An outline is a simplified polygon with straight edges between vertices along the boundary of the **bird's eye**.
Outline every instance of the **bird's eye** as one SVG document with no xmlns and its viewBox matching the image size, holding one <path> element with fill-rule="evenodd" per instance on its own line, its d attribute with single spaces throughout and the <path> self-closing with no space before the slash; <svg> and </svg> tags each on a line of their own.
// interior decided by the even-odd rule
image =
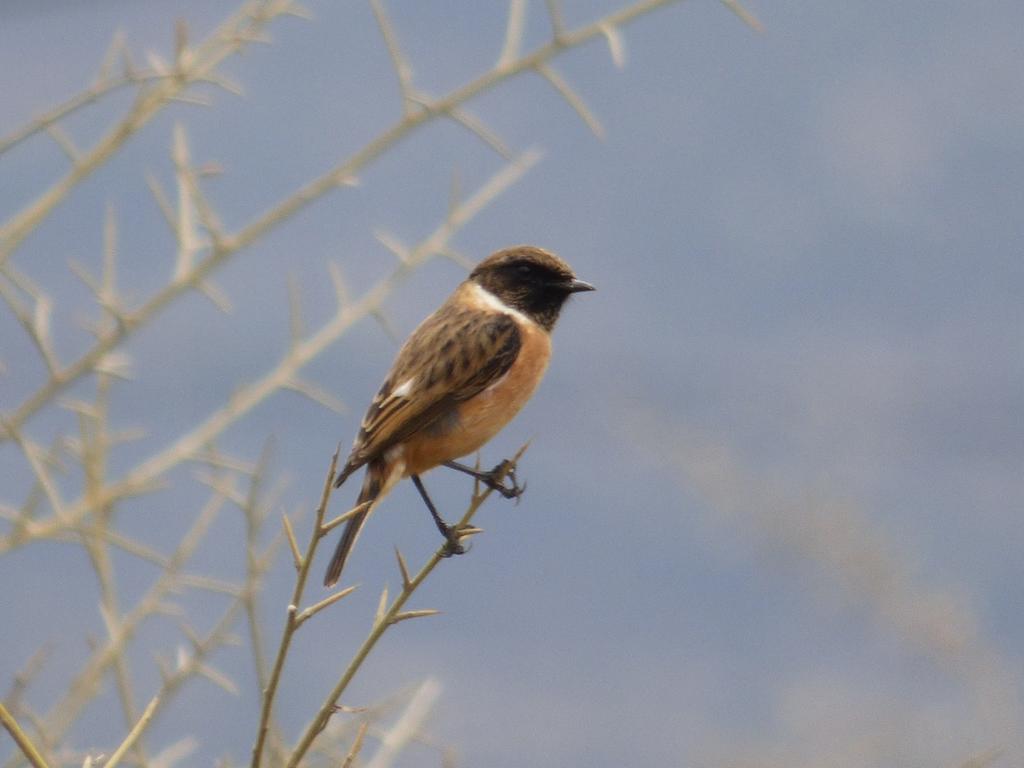
<svg viewBox="0 0 1024 768">
<path fill-rule="evenodd" d="M 517 266 L 517 271 L 519 275 L 524 276 L 528 276 L 532 274 L 532 269 L 529 265 L 524 264 Z"/>
</svg>

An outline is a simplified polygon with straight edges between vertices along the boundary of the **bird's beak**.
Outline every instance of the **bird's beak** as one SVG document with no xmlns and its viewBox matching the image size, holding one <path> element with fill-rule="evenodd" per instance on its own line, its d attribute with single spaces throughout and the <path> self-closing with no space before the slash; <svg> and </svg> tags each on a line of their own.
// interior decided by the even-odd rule
<svg viewBox="0 0 1024 768">
<path fill-rule="evenodd" d="M 563 285 L 569 293 L 592 291 L 596 290 L 595 286 L 585 281 L 574 278 Z"/>
</svg>

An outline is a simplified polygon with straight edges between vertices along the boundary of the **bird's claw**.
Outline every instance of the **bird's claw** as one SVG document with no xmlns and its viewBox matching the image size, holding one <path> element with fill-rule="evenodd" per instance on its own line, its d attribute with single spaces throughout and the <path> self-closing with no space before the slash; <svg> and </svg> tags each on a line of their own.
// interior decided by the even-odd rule
<svg viewBox="0 0 1024 768">
<path fill-rule="evenodd" d="M 497 492 L 507 499 L 518 499 L 526 491 L 526 483 L 520 486 L 517 479 L 515 462 L 505 459 L 491 470 L 487 475 L 489 479 L 484 481 L 489 488 Z M 503 483 L 507 479 L 510 485 Z"/>
<path fill-rule="evenodd" d="M 446 541 L 441 553 L 442 557 L 447 558 L 456 555 L 464 554 L 469 551 L 469 547 L 462 544 L 462 540 L 483 531 L 481 529 L 470 524 L 446 525 L 445 535 Z"/>
</svg>

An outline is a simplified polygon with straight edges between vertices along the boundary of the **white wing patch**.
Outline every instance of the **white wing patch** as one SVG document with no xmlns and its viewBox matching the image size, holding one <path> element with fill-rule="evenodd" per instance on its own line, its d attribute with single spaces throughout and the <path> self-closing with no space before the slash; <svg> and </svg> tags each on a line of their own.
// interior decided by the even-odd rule
<svg viewBox="0 0 1024 768">
<path fill-rule="evenodd" d="M 415 381 L 415 377 L 412 377 L 403 382 L 390 393 L 391 397 L 407 398 L 412 392 Z"/>
</svg>

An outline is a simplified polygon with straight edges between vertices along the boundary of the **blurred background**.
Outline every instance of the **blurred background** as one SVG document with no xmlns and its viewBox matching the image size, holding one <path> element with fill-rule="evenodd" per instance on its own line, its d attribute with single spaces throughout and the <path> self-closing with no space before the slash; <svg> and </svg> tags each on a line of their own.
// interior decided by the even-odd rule
<svg viewBox="0 0 1024 768">
<path fill-rule="evenodd" d="M 519 504 L 489 499 L 471 553 L 442 563 L 410 605 L 443 612 L 390 630 L 343 700 L 362 707 L 431 678 L 442 686 L 424 734 L 395 764 L 524 765 L 893 766 L 1018 765 L 1024 758 L 1021 664 L 1024 582 L 1024 233 L 1020 219 L 1024 170 L 1024 5 L 1009 0 L 970 4 L 941 0 L 855 4 L 757 0 L 760 35 L 717 1 L 673 2 L 612 34 L 626 65 L 618 69 L 601 35 L 552 61 L 602 125 L 599 139 L 545 79 L 530 71 L 475 96 L 466 106 L 516 155 L 539 149 L 540 159 L 452 237 L 452 250 L 471 262 L 512 243 L 532 243 L 556 251 L 599 290 L 572 301 L 556 330 L 554 363 L 533 402 L 482 454 L 487 467 L 532 440 L 519 471 L 530 487 Z M 100 274 L 107 209 L 117 228 L 117 285 L 129 308 L 157 293 L 173 274 L 177 245 L 145 180 L 148 172 L 176 203 L 172 141 L 180 124 L 194 165 L 216 164 L 222 172 L 201 182 L 226 231 L 235 232 L 382 133 L 403 115 L 398 80 L 369 3 L 312 2 L 312 20 L 283 17 L 266 26 L 272 44 L 252 44 L 220 68 L 245 90 L 241 97 L 207 87 L 211 105 L 171 104 L 79 185 L 10 256 L 10 264 L 52 298 L 55 354 L 68 362 L 91 344 L 81 319 L 98 317 L 95 299 L 68 262 Z M 197 291 L 183 294 L 118 348 L 131 362 L 132 380 L 111 385 L 110 425 L 146 434 L 111 451 L 107 472 L 115 480 L 178 438 L 275 365 L 288 348 L 290 291 L 312 333 L 336 311 L 328 263 L 337 263 L 356 299 L 395 270 L 396 258 L 377 236 L 414 246 L 444 222 L 455 185 L 465 200 L 508 164 L 467 128 L 442 118 L 427 123 L 358 172 L 358 183 L 323 196 L 231 257 L 212 277 L 232 303 L 229 315 Z M 465 274 L 455 259 L 431 258 L 393 283 L 381 320 L 360 320 L 301 371 L 348 410 L 338 415 L 294 391 L 273 394 L 216 439 L 220 451 L 251 463 L 267 450 L 267 485 L 279 487 L 265 535 L 276 536 L 286 510 L 304 539 L 333 449 L 347 446 L 399 343 Z M 197 42 L 238 6 L 236 2 L 0 0 L 0 135 L 6 136 L 90 83 L 116 30 L 143 68 L 148 50 L 171 62 L 178 19 Z M 89 639 L 106 635 L 94 567 L 80 544 L 39 539 L 0 554 L 0 697 L 37 648 L 51 649 L 23 701 L 45 713 L 90 653 Z M 383 585 L 400 586 L 394 546 L 416 567 L 438 546 L 437 534 L 410 484 L 403 484 L 373 516 L 345 573 L 359 591 L 302 629 L 285 670 L 276 714 L 287 737 L 298 735 L 367 632 Z M 391 0 L 386 7 L 420 92 L 439 97 L 488 71 L 502 52 L 508 3 L 443 4 Z M 246 629 L 238 623 L 241 646 L 220 647 L 210 660 L 238 691 L 196 678 L 180 689 L 146 737 L 152 753 L 191 734 L 188 766 L 247 761 L 259 710 Z M 61 121 L 61 136 L 41 132 L 0 154 L 0 216 L 6 221 L 67 172 L 64 138 L 87 150 L 133 102 L 123 89 Z M 166 474 L 166 489 L 117 502 L 117 531 L 166 554 L 185 533 L 207 497 L 191 462 Z M 0 414 L 12 413 L 46 381 L 46 368 L 8 305 L 0 313 Z M 127 656 L 140 703 L 161 684 L 153 653 L 171 658 L 187 640 L 173 616 L 145 622 Z M 245 571 L 244 522 L 237 510 L 220 514 L 189 568 L 227 582 Z M 108 751 L 125 732 L 112 676 L 68 733 L 73 747 Z M 34 443 L 45 446 L 79 429 L 68 402 L 94 397 L 96 383 L 86 376 L 23 425 Z M 31 497 L 34 480 L 22 448 L 0 442 L 0 500 L 10 517 Z M 285 550 L 266 578 L 260 605 L 268 646 L 275 648 L 294 577 Z M 159 570 L 120 549 L 112 554 L 124 611 L 148 589 Z M 425 481 L 450 518 L 464 510 L 471 488 L 455 473 L 434 472 Z M 204 631 L 219 617 L 224 598 L 194 589 L 172 599 Z M 621 6 L 605 0 L 563 0 L 564 26 L 575 30 Z M 527 3 L 523 50 L 543 45 L 552 34 L 546 3 Z M 82 471 L 57 478 L 69 500 L 82 494 Z M 350 482 L 332 502 L 340 514 L 358 489 Z"/>
</svg>

